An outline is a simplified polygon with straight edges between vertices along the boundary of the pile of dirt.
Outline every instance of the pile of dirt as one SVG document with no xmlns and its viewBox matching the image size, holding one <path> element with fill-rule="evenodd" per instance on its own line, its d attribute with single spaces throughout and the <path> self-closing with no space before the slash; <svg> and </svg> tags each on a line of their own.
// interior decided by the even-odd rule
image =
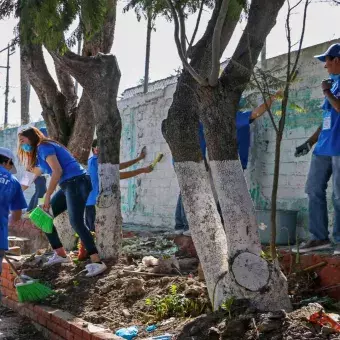
<svg viewBox="0 0 340 340">
<path fill-rule="evenodd" d="M 167 332 L 174 334 L 188 319 L 179 317 L 172 317 L 171 312 L 173 301 L 168 299 L 162 311 L 157 310 L 162 302 L 155 303 L 174 294 L 176 299 L 194 302 L 186 310 L 178 311 L 178 314 L 194 317 L 210 310 L 210 304 L 205 284 L 192 276 L 197 270 L 198 261 L 194 259 L 181 259 L 177 260 L 179 268 L 174 268 L 172 273 L 164 275 L 157 273 L 152 273 L 156 268 L 145 268 L 140 260 L 134 260 L 133 264 L 129 263 L 125 259 L 114 265 L 107 262 L 108 268 L 104 275 L 93 278 L 86 278 L 83 272 L 86 263 L 74 263 L 57 265 L 52 268 L 37 267 L 36 260 L 29 259 L 22 267 L 23 273 L 37 279 L 54 289 L 57 294 L 43 303 L 69 312 L 78 317 L 95 324 L 101 324 L 115 332 L 118 329 L 135 325 L 139 327 L 141 337 L 149 335 L 144 331 L 147 325 L 158 323 L 158 328 L 152 335 L 163 334 Z"/>
</svg>

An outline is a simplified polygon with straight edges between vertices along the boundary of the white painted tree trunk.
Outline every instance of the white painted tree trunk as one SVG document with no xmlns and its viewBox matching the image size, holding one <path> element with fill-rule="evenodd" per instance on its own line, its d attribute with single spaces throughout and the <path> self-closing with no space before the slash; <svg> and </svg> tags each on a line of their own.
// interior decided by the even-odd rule
<svg viewBox="0 0 340 340">
<path fill-rule="evenodd" d="M 253 305 L 262 310 L 291 310 L 291 305 L 288 294 L 287 280 L 281 271 L 277 262 L 273 263 L 265 260 L 260 256 L 261 252 L 261 246 L 258 234 L 258 227 L 256 221 L 255 210 L 248 190 L 246 181 L 239 160 L 225 160 L 221 161 L 210 161 L 210 167 L 222 211 L 229 258 L 230 271 L 226 278 L 228 288 L 226 294 L 238 298 L 245 298 L 250 299 Z"/>
<path fill-rule="evenodd" d="M 227 287 L 225 284 L 226 278 L 226 274 L 229 270 L 227 241 L 211 188 L 209 178 L 203 160 L 199 163 L 190 161 L 184 162 L 175 162 L 175 169 L 179 183 L 187 218 L 194 242 L 204 273 L 210 298 L 216 308 L 225 300 Z"/>
<path fill-rule="evenodd" d="M 100 186 L 96 209 L 96 242 L 100 256 L 105 259 L 112 259 L 117 260 L 121 251 L 122 230 L 121 226 L 122 226 L 121 208 L 120 203 L 121 202 L 120 195 L 119 164 L 103 164 L 99 163 L 98 166 L 99 178 Z"/>
</svg>

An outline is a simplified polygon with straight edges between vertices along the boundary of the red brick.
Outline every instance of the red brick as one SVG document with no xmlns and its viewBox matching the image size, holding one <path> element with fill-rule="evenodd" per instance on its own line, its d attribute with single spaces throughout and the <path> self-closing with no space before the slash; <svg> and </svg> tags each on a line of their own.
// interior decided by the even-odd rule
<svg viewBox="0 0 340 340">
<path fill-rule="evenodd" d="M 38 322 L 41 326 L 46 327 L 47 323 L 47 319 L 43 316 L 42 315 L 38 315 Z"/>
<path fill-rule="evenodd" d="M 65 339 L 66 337 L 66 331 L 62 326 L 58 325 L 56 327 L 56 332 L 57 334 Z"/>
<path fill-rule="evenodd" d="M 56 330 L 56 326 L 58 326 L 53 322 L 51 320 L 47 320 L 47 324 L 46 325 L 48 329 L 50 329 L 54 334 Z"/>
<path fill-rule="evenodd" d="M 35 305 L 34 307 L 34 311 L 40 315 L 41 315 L 48 319 L 51 319 L 51 314 L 56 310 L 50 307 L 38 305 Z"/>
<path fill-rule="evenodd" d="M 87 330 L 83 330 L 82 336 L 84 340 L 91 340 L 91 332 L 90 334 Z"/>
<path fill-rule="evenodd" d="M 69 340 L 74 340 L 74 335 L 71 331 L 67 330 L 66 333 L 66 339 Z"/>
<path fill-rule="evenodd" d="M 30 319 L 34 321 L 34 322 L 38 322 L 38 314 L 33 311 L 32 311 L 29 309 L 27 309 Z"/>
<path fill-rule="evenodd" d="M 74 335 L 74 340 L 83 340 L 83 337 L 78 335 Z"/>
<path fill-rule="evenodd" d="M 52 312 L 51 317 L 52 321 L 57 324 L 59 325 L 60 323 L 60 318 L 58 317 L 53 313 Z"/>
<path fill-rule="evenodd" d="M 79 320 L 81 319 L 76 320 L 70 321 L 70 328 L 71 332 L 75 334 L 75 335 L 82 336 L 83 326 L 83 321 Z"/>
<path fill-rule="evenodd" d="M 52 314 L 52 318 L 53 320 L 57 320 L 57 323 L 67 330 L 70 330 L 71 327 L 70 322 L 73 322 L 75 319 L 75 317 L 71 314 L 67 312 L 60 310 L 55 310 Z"/>
</svg>

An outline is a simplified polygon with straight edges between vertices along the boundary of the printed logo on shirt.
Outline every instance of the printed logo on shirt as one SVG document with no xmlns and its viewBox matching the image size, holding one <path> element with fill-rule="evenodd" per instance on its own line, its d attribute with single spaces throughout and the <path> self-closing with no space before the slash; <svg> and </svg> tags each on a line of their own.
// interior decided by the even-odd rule
<svg viewBox="0 0 340 340">
<path fill-rule="evenodd" d="M 322 129 L 324 130 L 328 130 L 331 129 L 331 113 L 329 112 L 325 112 L 324 114 L 323 121 L 323 125 Z"/>
</svg>

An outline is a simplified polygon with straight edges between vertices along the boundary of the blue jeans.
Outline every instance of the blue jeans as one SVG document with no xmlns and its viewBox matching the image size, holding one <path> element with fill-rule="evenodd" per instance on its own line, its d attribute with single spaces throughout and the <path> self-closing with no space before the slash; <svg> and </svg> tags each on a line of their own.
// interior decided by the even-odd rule
<svg viewBox="0 0 340 340">
<path fill-rule="evenodd" d="M 35 190 L 34 194 L 31 199 L 28 206 L 27 211 L 30 211 L 34 209 L 38 206 L 38 202 L 39 198 L 43 198 L 47 190 L 46 183 L 46 179 L 44 176 L 40 176 L 36 178 L 34 182 L 35 186 Z"/>
<path fill-rule="evenodd" d="M 96 210 L 95 205 L 90 205 L 85 207 L 85 217 L 86 225 L 91 232 L 95 232 L 95 226 L 96 214 Z"/>
<path fill-rule="evenodd" d="M 186 231 L 189 230 L 188 222 L 186 217 L 184 208 L 181 195 L 180 193 L 179 195 L 176 208 L 175 217 L 175 230 L 182 230 Z"/>
<path fill-rule="evenodd" d="M 55 217 L 68 210 L 69 217 L 71 226 L 79 236 L 80 240 L 84 243 L 86 249 L 90 255 L 97 254 L 98 252 L 93 238 L 89 229 L 85 226 L 84 215 L 87 200 L 88 196 L 92 189 L 91 181 L 88 175 L 81 175 L 67 180 L 60 184 L 60 190 L 51 198 L 51 205 L 54 216 Z M 52 233 L 46 235 L 53 249 L 57 249 L 63 246 L 59 238 L 56 228 L 54 227 Z"/>
<path fill-rule="evenodd" d="M 307 181 L 306 186 L 306 192 L 309 198 L 309 232 L 310 230 L 312 240 L 329 240 L 328 221 L 328 213 L 326 197 L 326 189 L 331 176 L 332 176 L 333 192 L 332 197 L 334 209 L 334 215 L 333 237 L 335 242 L 340 243 L 340 156 L 322 156 L 313 154 Z"/>
</svg>

